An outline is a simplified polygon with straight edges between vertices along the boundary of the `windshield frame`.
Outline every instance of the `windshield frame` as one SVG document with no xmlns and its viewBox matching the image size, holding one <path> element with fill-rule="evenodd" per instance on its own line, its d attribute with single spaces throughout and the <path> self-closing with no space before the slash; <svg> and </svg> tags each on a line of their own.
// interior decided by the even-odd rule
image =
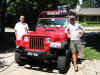
<svg viewBox="0 0 100 75">
<path fill-rule="evenodd" d="M 54 28 L 56 28 L 57 26 L 58 25 L 58 29 L 59 28 L 63 28 L 67 25 L 65 24 L 64 23 L 68 22 L 67 23 L 68 25 L 69 21 L 69 18 L 63 17 L 56 17 L 58 18 L 53 17 L 53 18 L 52 17 L 50 18 L 39 18 L 38 23 L 38 27 L 46 27 L 44 26 L 39 26 L 40 22 L 41 19 L 53 19 L 57 20 L 60 19 L 65 19 L 65 21 L 67 22 L 62 23 L 64 24 L 63 25 L 57 24 L 57 25 L 54 26 L 56 27 L 51 27 L 47 25 L 47 27 Z M 54 25 L 55 24 L 52 24 L 50 25 Z"/>
</svg>

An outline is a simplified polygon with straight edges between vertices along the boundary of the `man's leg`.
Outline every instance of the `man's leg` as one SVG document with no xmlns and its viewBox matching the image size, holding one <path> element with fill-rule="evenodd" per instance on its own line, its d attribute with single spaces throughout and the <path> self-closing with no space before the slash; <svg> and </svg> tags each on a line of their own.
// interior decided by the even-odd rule
<svg viewBox="0 0 100 75">
<path fill-rule="evenodd" d="M 76 49 L 75 42 L 77 41 L 71 41 L 70 46 L 72 53 L 73 63 L 75 71 L 78 71 L 77 59 L 78 57 L 78 51 Z"/>
<path fill-rule="evenodd" d="M 77 55 L 77 51 L 73 51 L 72 54 L 73 61 L 74 67 L 75 68 L 77 68 L 78 67 L 77 62 L 77 57 L 78 59 Z"/>
<path fill-rule="evenodd" d="M 74 59 L 72 59 L 76 62 L 74 62 L 75 64 L 74 65 L 74 69 L 75 67 L 77 72 L 78 70 L 78 64 L 77 66 L 78 57 L 80 49 L 80 40 L 76 40 L 78 41 L 75 41 L 75 55 L 73 57 Z M 75 57 L 76 58 L 74 58 L 74 57 Z"/>
<path fill-rule="evenodd" d="M 76 53 L 77 58 L 78 60 L 79 53 L 77 50 Z"/>
</svg>

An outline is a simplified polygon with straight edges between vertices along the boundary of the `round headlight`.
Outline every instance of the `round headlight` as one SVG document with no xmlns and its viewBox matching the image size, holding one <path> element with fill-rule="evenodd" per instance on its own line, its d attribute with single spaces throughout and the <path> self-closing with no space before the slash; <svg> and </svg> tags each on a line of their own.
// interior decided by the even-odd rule
<svg viewBox="0 0 100 75">
<path fill-rule="evenodd" d="M 28 42 L 29 38 L 28 37 L 24 37 L 24 41 L 27 42 Z"/>
<path fill-rule="evenodd" d="M 46 43 L 50 43 L 51 42 L 51 38 L 46 38 L 45 41 Z"/>
</svg>

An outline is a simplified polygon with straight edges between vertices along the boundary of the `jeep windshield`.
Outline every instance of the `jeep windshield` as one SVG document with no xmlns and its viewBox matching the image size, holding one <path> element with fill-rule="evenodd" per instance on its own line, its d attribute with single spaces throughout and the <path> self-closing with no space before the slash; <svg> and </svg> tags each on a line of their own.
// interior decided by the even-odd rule
<svg viewBox="0 0 100 75">
<path fill-rule="evenodd" d="M 66 25 L 67 23 L 68 25 L 68 18 L 40 18 L 39 23 L 38 21 L 38 26 L 41 27 L 60 27 L 58 28 L 62 27 L 65 27 Z"/>
</svg>

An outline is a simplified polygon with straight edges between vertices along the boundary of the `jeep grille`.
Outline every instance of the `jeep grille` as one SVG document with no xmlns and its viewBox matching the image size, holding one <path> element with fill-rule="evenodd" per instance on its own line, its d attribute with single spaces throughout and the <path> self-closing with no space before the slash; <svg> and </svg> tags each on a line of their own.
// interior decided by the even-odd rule
<svg viewBox="0 0 100 75">
<path fill-rule="evenodd" d="M 30 49 L 44 49 L 44 37 L 36 36 L 31 36 L 30 39 Z"/>
</svg>

